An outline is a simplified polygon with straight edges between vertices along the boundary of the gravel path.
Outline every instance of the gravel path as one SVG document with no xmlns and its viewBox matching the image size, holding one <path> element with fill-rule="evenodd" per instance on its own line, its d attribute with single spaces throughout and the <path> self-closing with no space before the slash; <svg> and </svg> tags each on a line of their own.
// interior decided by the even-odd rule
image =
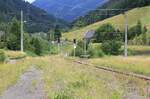
<svg viewBox="0 0 150 99">
<path fill-rule="evenodd" d="M 32 67 L 21 76 L 20 79 L 15 85 L 11 87 L 2 94 L 2 96 L 0 96 L 0 99 L 45 99 L 45 94 L 43 89 L 42 74 L 41 72 L 33 67 Z"/>
</svg>

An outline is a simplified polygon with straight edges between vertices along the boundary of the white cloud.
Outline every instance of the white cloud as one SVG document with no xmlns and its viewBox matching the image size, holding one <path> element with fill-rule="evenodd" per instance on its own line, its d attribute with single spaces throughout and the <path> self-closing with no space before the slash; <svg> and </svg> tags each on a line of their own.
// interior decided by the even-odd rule
<svg viewBox="0 0 150 99">
<path fill-rule="evenodd" d="M 24 0 L 27 1 L 31 3 L 36 0 Z"/>
</svg>

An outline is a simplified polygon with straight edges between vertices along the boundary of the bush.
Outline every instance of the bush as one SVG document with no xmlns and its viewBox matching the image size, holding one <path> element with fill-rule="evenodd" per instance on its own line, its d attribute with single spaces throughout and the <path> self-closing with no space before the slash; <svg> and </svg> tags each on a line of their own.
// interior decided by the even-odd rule
<svg viewBox="0 0 150 99">
<path fill-rule="evenodd" d="M 0 62 L 4 62 L 6 60 L 6 56 L 4 51 L 2 50 L 0 50 Z"/>
<path fill-rule="evenodd" d="M 105 54 L 112 55 L 116 55 L 120 54 L 121 51 L 120 51 L 122 43 L 119 41 L 114 40 L 110 40 L 108 41 L 104 41 L 106 42 L 102 43 L 102 49 Z"/>
<path fill-rule="evenodd" d="M 99 48 L 95 48 L 89 47 L 88 52 L 88 54 L 90 55 L 90 59 L 91 58 L 103 57 L 104 56 L 104 52 Z"/>
<path fill-rule="evenodd" d="M 58 48 L 56 45 L 52 44 L 51 43 L 50 50 L 50 54 L 55 55 L 59 53 Z"/>
<path fill-rule="evenodd" d="M 105 41 L 108 40 L 115 40 L 113 39 L 118 40 L 122 40 L 121 36 L 123 36 L 119 33 L 117 33 L 121 31 L 119 30 L 114 28 L 111 24 L 107 23 L 108 24 L 104 24 L 97 29 L 95 33 L 95 38 L 94 38 L 96 43 L 100 43 Z"/>
<path fill-rule="evenodd" d="M 35 57 L 37 56 L 34 52 L 30 51 L 26 51 L 26 53 L 28 56 Z"/>
<path fill-rule="evenodd" d="M 80 56 L 84 55 L 84 52 L 83 48 L 80 47 L 80 46 L 77 46 L 76 50 L 75 48 L 75 56 L 82 57 Z M 74 54 L 74 49 L 71 54 L 72 57 Z"/>
<path fill-rule="evenodd" d="M 32 37 L 31 44 L 33 47 L 33 51 L 38 55 L 42 55 L 49 50 L 49 48 L 48 44 L 49 46 L 48 42 L 40 38 L 34 37 L 33 39 Z"/>
</svg>

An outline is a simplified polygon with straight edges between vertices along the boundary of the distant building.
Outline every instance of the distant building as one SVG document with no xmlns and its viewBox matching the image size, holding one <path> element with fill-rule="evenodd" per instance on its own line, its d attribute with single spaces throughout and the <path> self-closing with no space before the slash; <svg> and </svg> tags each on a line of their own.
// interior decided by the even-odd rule
<svg viewBox="0 0 150 99">
<path fill-rule="evenodd" d="M 5 33 L 2 31 L 0 31 L 0 39 Z"/>
<path fill-rule="evenodd" d="M 93 39 L 94 35 L 95 35 L 95 31 L 93 30 L 88 30 L 90 31 L 86 32 L 83 39 L 85 39 L 89 41 L 92 39 Z"/>
</svg>

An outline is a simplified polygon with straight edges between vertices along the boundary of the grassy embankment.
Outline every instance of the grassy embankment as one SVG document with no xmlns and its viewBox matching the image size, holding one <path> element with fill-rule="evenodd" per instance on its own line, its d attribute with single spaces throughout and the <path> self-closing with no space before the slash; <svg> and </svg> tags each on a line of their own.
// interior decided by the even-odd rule
<svg viewBox="0 0 150 99">
<path fill-rule="evenodd" d="M 100 58 L 89 59 L 87 62 L 89 62 L 95 65 L 110 67 L 116 69 L 118 69 L 122 71 L 128 72 L 132 72 L 145 75 L 150 76 L 150 46 L 128 46 L 129 52 L 132 55 L 128 55 L 130 56 L 126 58 L 122 56 L 107 56 Z M 100 44 L 93 44 L 94 47 L 100 46 Z"/>
<path fill-rule="evenodd" d="M 129 91 L 128 88 L 128 82 L 132 82 L 133 86 L 137 86 L 139 88 L 138 92 L 140 92 L 138 94 L 144 95 L 143 89 L 147 86 L 146 82 L 141 81 L 141 80 L 130 77 L 125 77 L 121 75 L 113 75 L 110 73 L 106 73 L 108 72 L 98 70 L 91 67 L 86 66 L 77 64 L 63 58 L 61 57 L 63 56 L 54 56 L 50 57 L 41 57 L 40 59 L 41 63 L 39 64 L 40 63 L 37 64 L 40 69 L 44 71 L 43 73 L 44 77 L 46 91 L 48 96 L 48 99 L 59 99 L 58 97 L 64 97 L 68 99 L 115 99 L 119 99 Z"/>
<path fill-rule="evenodd" d="M 83 38 L 84 37 L 84 33 L 89 30 L 95 30 L 101 25 L 105 23 L 110 23 L 121 30 L 125 29 L 124 28 L 124 17 L 121 13 L 121 15 L 118 15 L 107 19 L 96 23 L 90 25 L 83 28 L 77 29 L 79 30 L 74 30 L 67 33 L 64 33 L 63 36 L 64 40 L 66 38 L 70 40 L 73 40 L 75 38 L 79 40 Z M 127 12 L 128 17 L 129 27 L 130 27 L 136 24 L 138 20 L 139 21 L 140 20 L 144 26 L 145 26 L 149 29 L 147 30 L 150 30 L 150 17 L 149 19 L 150 11 L 150 6 L 146 6 L 148 7 L 136 8 Z"/>
</svg>

